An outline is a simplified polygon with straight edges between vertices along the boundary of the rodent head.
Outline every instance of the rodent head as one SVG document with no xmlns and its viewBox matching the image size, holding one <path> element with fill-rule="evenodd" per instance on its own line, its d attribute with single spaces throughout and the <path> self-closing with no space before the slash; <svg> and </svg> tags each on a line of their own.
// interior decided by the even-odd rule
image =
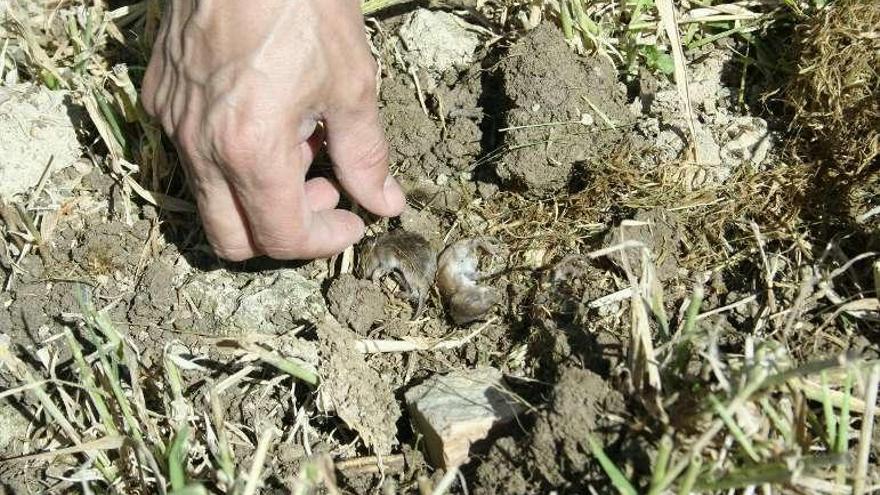
<svg viewBox="0 0 880 495">
<path fill-rule="evenodd" d="M 497 290 L 491 287 L 487 287 L 473 286 L 457 292 L 449 299 L 449 312 L 451 317 L 456 324 L 460 325 L 480 319 L 488 313 L 494 306 L 500 302 L 501 297 Z"/>
</svg>

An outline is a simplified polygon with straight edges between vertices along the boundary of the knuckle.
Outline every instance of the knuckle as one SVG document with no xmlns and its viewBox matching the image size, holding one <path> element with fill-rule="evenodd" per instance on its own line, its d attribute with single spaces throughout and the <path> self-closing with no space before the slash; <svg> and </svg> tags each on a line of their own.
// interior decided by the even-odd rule
<svg viewBox="0 0 880 495">
<path fill-rule="evenodd" d="M 181 151 L 192 160 L 200 155 L 199 150 L 199 141 L 195 130 L 187 126 L 182 126 L 174 135 L 174 140 Z"/>
<path fill-rule="evenodd" d="M 260 251 L 270 258 L 277 259 L 294 259 L 299 257 L 300 249 L 294 245 L 286 245 L 274 243 L 269 243 L 259 247 Z"/>
<path fill-rule="evenodd" d="M 231 242 L 227 239 L 219 239 L 207 231 L 208 242 L 215 255 L 222 259 L 234 262 L 246 260 L 254 256 L 253 250 L 250 245 L 245 243 Z"/>
<path fill-rule="evenodd" d="M 287 229 L 283 234 L 270 232 L 259 232 L 254 234 L 254 243 L 260 252 L 271 258 L 278 259 L 294 259 L 299 257 L 303 253 L 305 233 L 301 226 L 296 226 Z"/>
<path fill-rule="evenodd" d="M 387 164 L 389 157 L 389 147 L 385 139 L 379 137 L 364 144 L 356 155 L 356 159 L 352 165 L 359 170 L 366 170 L 383 169 Z"/>
<path fill-rule="evenodd" d="M 351 87 L 349 90 L 353 100 L 357 103 L 361 104 L 373 101 L 377 98 L 377 87 L 375 67 L 374 64 L 364 69 L 357 71 L 356 76 L 351 79 Z"/>
<path fill-rule="evenodd" d="M 215 146 L 218 151 L 220 160 L 231 165 L 241 165 L 253 162 L 258 156 L 262 145 L 261 141 L 265 140 L 264 127 L 258 123 L 250 121 L 246 121 L 233 127 L 228 125 L 219 135 L 215 136 Z"/>
</svg>

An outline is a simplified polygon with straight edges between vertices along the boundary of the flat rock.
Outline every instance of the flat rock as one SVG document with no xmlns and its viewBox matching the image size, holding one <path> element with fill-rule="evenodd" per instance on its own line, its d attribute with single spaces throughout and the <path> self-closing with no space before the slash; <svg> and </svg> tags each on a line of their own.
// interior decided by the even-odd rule
<svg viewBox="0 0 880 495">
<path fill-rule="evenodd" d="M 510 422 L 522 408 L 512 394 L 506 390 L 502 374 L 498 369 L 486 367 L 473 370 L 462 370 L 445 375 L 432 377 L 423 383 L 405 392 L 405 398 L 418 430 L 424 436 L 431 462 L 438 467 L 448 468 L 466 463 L 470 455 L 479 449 L 478 442 L 486 439 L 497 429 Z"/>
<path fill-rule="evenodd" d="M 304 277 L 292 269 L 286 269 L 250 274 L 220 269 L 207 272 L 193 269 L 181 258 L 173 276 L 172 285 L 177 291 L 169 316 L 175 328 L 180 332 L 221 337 L 253 333 L 281 335 L 304 323 L 322 322 L 326 307 L 319 283 Z"/>
<path fill-rule="evenodd" d="M 67 102 L 69 93 L 62 91 L 54 91 L 31 84 L 22 84 L 13 86 L 0 86 L 0 134 L 3 138 L 0 142 L 0 196 L 8 198 L 24 193 L 30 188 L 36 186 L 47 167 L 53 172 L 71 165 L 81 157 L 81 149 L 71 114 L 75 113 Z"/>
</svg>

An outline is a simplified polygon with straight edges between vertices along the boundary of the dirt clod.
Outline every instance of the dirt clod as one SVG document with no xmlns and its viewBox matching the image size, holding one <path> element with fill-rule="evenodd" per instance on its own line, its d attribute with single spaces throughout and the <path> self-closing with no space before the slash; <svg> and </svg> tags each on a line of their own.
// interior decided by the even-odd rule
<svg viewBox="0 0 880 495">
<path fill-rule="evenodd" d="M 425 9 L 417 9 L 408 16 L 398 34 L 409 62 L 437 76 L 449 70 L 464 69 L 472 60 L 473 55 L 479 43 L 479 37 L 476 32 L 467 29 L 463 20 L 452 14 L 442 11 L 432 11 Z"/>
<path fill-rule="evenodd" d="M 656 276 L 662 281 L 669 281 L 678 275 L 678 262 L 681 251 L 682 227 L 679 223 L 674 213 L 660 209 L 638 211 L 633 218 L 634 224 L 616 227 L 610 231 L 605 243 L 606 247 L 616 246 L 629 241 L 636 241 L 648 249 L 647 254 L 654 268 Z M 642 248 L 632 247 L 611 255 L 610 259 L 622 270 L 629 270 L 633 273 L 642 274 L 643 259 Z"/>
<path fill-rule="evenodd" d="M 328 309 L 340 323 L 348 326 L 358 334 L 365 335 L 374 323 L 383 317 L 387 298 L 378 286 L 370 281 L 359 279 L 350 274 L 343 274 L 332 282 L 327 293 Z"/>
<path fill-rule="evenodd" d="M 303 323 L 317 321 L 327 310 L 318 284 L 305 278 L 294 270 L 281 270 L 258 275 L 236 274 L 222 269 L 210 272 L 193 271 L 178 288 L 178 303 L 173 314 L 173 325 L 179 332 L 206 335 L 237 335 L 256 332 L 274 335 L 282 334 Z"/>
<path fill-rule="evenodd" d="M 397 444 L 397 432 L 396 423 L 401 413 L 390 386 L 379 373 L 368 365 L 361 354 L 356 351 L 353 346 L 357 336 L 344 328 L 331 318 L 318 325 L 318 335 L 321 342 L 320 350 L 322 381 L 320 391 L 320 400 L 325 410 L 333 411 L 351 428 L 359 434 L 367 446 L 380 455 L 390 454 L 393 446 Z"/>
<path fill-rule="evenodd" d="M 498 441 L 477 473 L 480 486 L 496 488 L 497 492 L 512 493 L 529 493 L 540 492 L 549 487 L 574 490 L 589 485 L 589 480 L 598 474 L 593 464 L 588 442 L 591 435 L 606 443 L 613 439 L 610 418 L 610 414 L 623 414 L 625 407 L 622 395 L 607 384 L 599 375 L 581 368 L 563 368 L 560 373 L 547 411 L 538 416 L 529 434 L 515 442 L 503 439 Z"/>
<path fill-rule="evenodd" d="M 527 34 L 513 46 L 501 66 L 504 94 L 512 104 L 507 114 L 507 130 L 504 135 L 506 153 L 497 165 L 496 172 L 507 184 L 534 196 L 543 196 L 562 189 L 568 185 L 575 168 L 587 169 L 592 165 L 608 161 L 624 140 L 624 134 L 617 126 L 625 126 L 634 119 L 626 104 L 626 89 L 619 84 L 614 66 L 604 58 L 581 58 L 569 50 L 559 29 L 549 23 L 544 23 Z"/>
</svg>

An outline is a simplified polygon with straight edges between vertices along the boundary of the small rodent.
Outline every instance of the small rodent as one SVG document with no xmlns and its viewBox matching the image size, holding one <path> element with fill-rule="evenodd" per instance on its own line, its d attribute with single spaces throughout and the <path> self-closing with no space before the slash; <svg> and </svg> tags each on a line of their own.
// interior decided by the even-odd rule
<svg viewBox="0 0 880 495">
<path fill-rule="evenodd" d="M 419 318 L 424 310 L 428 295 L 437 270 L 437 258 L 436 253 L 427 240 L 419 234 L 399 230 L 366 240 L 362 249 L 360 259 L 360 268 L 361 276 L 377 282 L 386 275 L 391 275 L 416 308 L 413 319 Z"/>
<path fill-rule="evenodd" d="M 492 287 L 478 285 L 478 281 L 485 277 L 479 272 L 480 250 L 494 256 L 498 254 L 498 249 L 486 239 L 462 239 L 448 246 L 439 257 L 437 276 L 437 286 L 446 301 L 449 314 L 455 324 L 462 325 L 480 319 L 494 307 L 501 299 L 499 292 Z"/>
</svg>

